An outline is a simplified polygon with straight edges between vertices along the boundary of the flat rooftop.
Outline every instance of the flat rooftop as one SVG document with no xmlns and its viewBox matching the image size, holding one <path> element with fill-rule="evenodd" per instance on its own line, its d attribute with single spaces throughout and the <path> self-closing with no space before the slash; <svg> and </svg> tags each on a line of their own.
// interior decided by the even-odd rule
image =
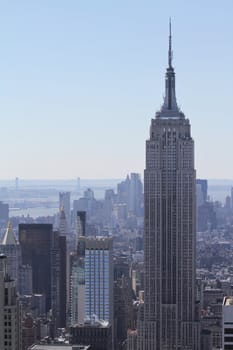
<svg viewBox="0 0 233 350">
<path fill-rule="evenodd" d="M 233 297 L 225 297 L 223 303 L 224 306 L 233 306 Z"/>
<path fill-rule="evenodd" d="M 43 345 L 45 344 L 41 345 L 37 344 L 38 345 L 33 345 L 27 349 L 34 350 L 89 350 L 90 348 L 90 346 L 88 345 L 63 345 L 65 344 L 59 345 L 47 345 L 49 344 Z"/>
</svg>

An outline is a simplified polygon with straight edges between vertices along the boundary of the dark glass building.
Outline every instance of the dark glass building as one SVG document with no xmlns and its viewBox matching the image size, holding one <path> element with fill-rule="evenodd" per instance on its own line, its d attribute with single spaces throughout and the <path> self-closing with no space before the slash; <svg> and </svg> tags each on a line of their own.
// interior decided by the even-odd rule
<svg viewBox="0 0 233 350">
<path fill-rule="evenodd" d="M 52 224 L 19 224 L 19 241 L 21 246 L 22 256 L 22 264 L 32 266 L 32 283 L 33 293 L 40 294 L 45 294 L 46 300 L 46 312 L 51 308 L 51 271 L 52 273 L 51 264 L 51 255 L 53 244 L 53 228 Z"/>
<path fill-rule="evenodd" d="M 19 241 L 21 245 L 22 255 L 22 265 L 30 265 L 32 268 L 32 290 L 34 294 L 44 294 L 46 302 L 46 313 L 52 308 L 55 321 L 55 327 L 65 327 L 66 323 L 66 237 L 59 234 L 59 232 L 53 232 L 53 228 L 52 224 L 19 224 Z"/>
</svg>

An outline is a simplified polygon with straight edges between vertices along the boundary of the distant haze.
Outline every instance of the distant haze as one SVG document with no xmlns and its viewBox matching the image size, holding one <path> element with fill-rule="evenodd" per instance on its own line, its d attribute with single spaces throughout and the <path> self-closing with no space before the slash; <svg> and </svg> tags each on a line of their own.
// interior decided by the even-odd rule
<svg viewBox="0 0 233 350">
<path fill-rule="evenodd" d="M 116 193 L 117 188 L 117 184 L 124 180 L 126 176 L 121 179 L 80 179 L 80 187 L 78 186 L 77 179 L 65 179 L 61 180 L 55 179 L 19 179 L 18 184 L 20 190 L 39 190 L 43 191 L 50 190 L 55 190 L 54 194 L 56 197 L 56 191 L 70 191 L 82 196 L 85 189 L 90 188 L 94 190 L 95 196 L 98 200 L 104 198 L 104 194 L 106 189 L 113 189 Z M 231 195 L 231 189 L 233 186 L 233 180 L 227 179 L 208 179 L 208 194 L 211 200 L 218 200 L 224 202 L 227 195 Z M 10 179 L 8 180 L 0 180 L 0 201 L 3 193 L 5 195 L 4 189 L 8 189 L 13 190 L 16 188 L 16 184 L 15 180 Z M 58 195 L 57 200 L 58 202 Z"/>
</svg>

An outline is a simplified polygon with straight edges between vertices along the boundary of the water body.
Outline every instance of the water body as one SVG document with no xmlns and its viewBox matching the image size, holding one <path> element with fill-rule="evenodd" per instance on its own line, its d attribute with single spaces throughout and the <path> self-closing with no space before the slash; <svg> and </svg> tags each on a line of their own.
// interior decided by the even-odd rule
<svg viewBox="0 0 233 350">
<path fill-rule="evenodd" d="M 208 194 L 211 201 L 219 201 L 223 203 L 225 203 L 226 196 L 231 196 L 231 189 L 233 186 L 233 180 L 225 179 L 227 180 L 221 179 L 216 179 L 218 180 L 213 179 L 209 179 L 211 180 L 208 180 Z"/>
<path fill-rule="evenodd" d="M 20 178 L 16 187 L 16 182 L 12 180 L 0 180 L 0 200 L 9 203 L 10 209 L 10 217 L 15 216 L 30 216 L 34 218 L 41 216 L 52 216 L 59 212 L 59 192 L 67 191 L 71 192 L 71 207 L 72 209 L 73 200 L 78 199 L 83 196 L 84 191 L 88 188 L 90 188 L 94 191 L 94 195 L 97 200 L 103 199 L 107 189 L 113 189 L 116 193 L 117 185 L 123 179 L 94 179 L 88 180 L 83 179 L 79 181 L 74 179 L 68 180 L 20 180 Z"/>
</svg>

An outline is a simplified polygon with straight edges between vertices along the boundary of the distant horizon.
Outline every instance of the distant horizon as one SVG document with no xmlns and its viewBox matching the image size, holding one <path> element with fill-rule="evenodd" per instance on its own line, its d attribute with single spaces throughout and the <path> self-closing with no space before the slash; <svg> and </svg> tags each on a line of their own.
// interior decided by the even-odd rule
<svg viewBox="0 0 233 350">
<path fill-rule="evenodd" d="M 129 175 L 132 173 L 136 173 L 137 172 L 130 172 L 126 174 L 125 177 L 96 177 L 90 178 L 86 177 L 77 177 L 71 178 L 73 177 L 61 178 L 22 178 L 18 177 L 12 178 L 0 178 L 0 181 L 14 181 L 18 178 L 19 181 L 77 181 L 78 178 L 81 180 L 86 180 L 84 181 L 92 180 L 96 181 L 100 180 L 101 181 L 108 180 L 106 181 L 111 180 L 115 181 L 116 180 L 120 180 L 124 179 Z M 196 179 L 205 179 L 211 181 L 233 181 L 233 177 L 232 179 L 228 178 L 216 178 L 200 177 L 196 177 Z M 140 172 L 136 174 L 138 174 L 141 176 Z"/>
<path fill-rule="evenodd" d="M 90 181 L 102 181 L 100 182 L 109 181 L 124 181 L 128 175 L 129 175 L 133 172 L 130 172 L 123 177 L 116 177 L 90 178 L 83 178 L 79 177 L 73 178 L 20 178 L 10 178 L 0 179 L 0 182 L 11 182 L 15 184 L 16 180 L 17 179 L 18 179 L 20 185 L 20 182 L 34 181 L 49 182 L 57 182 L 62 181 L 60 182 L 66 181 L 73 182 L 77 182 L 78 178 L 80 179 L 80 182 L 85 181 L 85 182 Z M 228 178 L 214 178 L 200 177 L 196 177 L 196 179 L 202 179 L 213 182 L 222 182 L 229 183 L 233 182 L 233 177 L 232 179 Z M 144 179 L 140 173 L 138 173 L 140 175 L 142 182 Z"/>
<path fill-rule="evenodd" d="M 8 190 L 16 192 L 26 191 L 36 191 L 37 193 L 41 192 L 41 194 L 52 191 L 61 192 L 70 192 L 74 194 L 79 192 L 80 196 L 87 188 L 91 188 L 94 192 L 96 198 L 104 198 L 105 190 L 110 189 L 117 190 L 117 185 L 126 179 L 126 175 L 124 178 L 97 178 L 99 179 L 91 178 L 87 179 L 83 178 L 80 178 L 80 185 L 77 181 L 77 178 L 57 179 L 19 179 L 18 186 L 17 188 L 15 179 L 0 179 L 0 186 L 1 200 L 4 200 L 6 194 Z M 233 179 L 207 179 L 208 183 L 208 192 L 210 200 L 219 200 L 224 203 L 226 196 L 231 195 L 231 189 L 233 186 Z M 144 180 L 142 177 L 142 183 Z M 6 190 L 6 193 L 3 191 Z"/>
</svg>

